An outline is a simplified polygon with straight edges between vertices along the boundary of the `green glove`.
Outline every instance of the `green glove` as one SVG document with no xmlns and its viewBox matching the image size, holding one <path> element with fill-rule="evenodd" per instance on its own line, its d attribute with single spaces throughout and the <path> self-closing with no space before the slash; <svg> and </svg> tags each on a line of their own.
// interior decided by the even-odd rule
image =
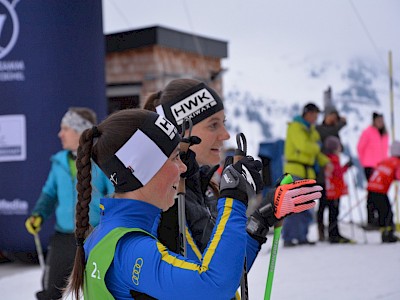
<svg viewBox="0 0 400 300">
<path fill-rule="evenodd" d="M 41 229 L 41 225 L 43 221 L 42 217 L 39 215 L 32 215 L 26 220 L 25 225 L 28 232 L 33 235 L 37 234 Z"/>
</svg>

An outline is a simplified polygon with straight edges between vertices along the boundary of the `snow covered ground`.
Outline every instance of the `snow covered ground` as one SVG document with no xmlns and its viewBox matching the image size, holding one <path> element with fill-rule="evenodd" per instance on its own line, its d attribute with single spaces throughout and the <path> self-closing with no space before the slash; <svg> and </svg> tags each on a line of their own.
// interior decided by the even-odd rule
<svg viewBox="0 0 400 300">
<path fill-rule="evenodd" d="M 363 231 L 357 227 L 354 227 L 354 238 L 359 243 L 355 245 L 331 245 L 327 243 L 319 243 L 314 246 L 299 246 L 292 248 L 279 248 L 272 294 L 272 299 L 283 300 L 287 299 L 328 300 L 332 299 L 351 300 L 369 300 L 375 299 L 396 300 L 400 299 L 400 243 L 394 244 L 380 244 L 380 236 L 377 231 L 369 232 L 364 236 Z M 26 265 L 19 263 L 2 263 L 0 267 L 0 299 L 6 300 L 35 299 L 34 294 L 40 287 L 41 272 L 39 266 Z M 248 277 L 250 299 L 255 300 L 263 299 L 270 254 L 272 236 L 262 249 Z M 352 237 L 352 227 L 348 224 L 340 224 L 343 235 Z M 314 224 L 310 229 L 309 240 L 316 240 L 316 229 Z"/>
</svg>

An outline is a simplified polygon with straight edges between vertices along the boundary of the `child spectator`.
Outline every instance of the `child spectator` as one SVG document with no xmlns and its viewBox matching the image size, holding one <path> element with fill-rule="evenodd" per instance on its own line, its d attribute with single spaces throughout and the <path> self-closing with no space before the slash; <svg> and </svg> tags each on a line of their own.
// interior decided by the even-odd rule
<svg viewBox="0 0 400 300">
<path fill-rule="evenodd" d="M 399 241 L 399 239 L 394 233 L 394 228 L 393 215 L 390 202 L 387 194 L 393 180 L 400 180 L 400 141 L 394 141 L 390 149 L 391 157 L 385 159 L 378 163 L 368 181 L 368 201 L 375 202 L 378 213 L 378 218 L 380 229 L 382 233 L 382 243 L 391 243 Z"/>
<path fill-rule="evenodd" d="M 347 187 L 343 179 L 343 176 L 347 169 L 352 166 L 352 162 L 350 161 L 343 166 L 340 165 L 340 159 L 339 154 L 342 149 L 339 138 L 335 136 L 330 136 L 325 139 L 324 146 L 326 155 L 328 156 L 333 166 L 333 172 L 325 174 L 325 190 L 328 209 L 329 207 L 329 226 L 328 231 L 330 243 L 348 243 L 353 242 L 339 233 L 338 222 L 340 199 L 341 196 L 347 194 Z"/>
</svg>

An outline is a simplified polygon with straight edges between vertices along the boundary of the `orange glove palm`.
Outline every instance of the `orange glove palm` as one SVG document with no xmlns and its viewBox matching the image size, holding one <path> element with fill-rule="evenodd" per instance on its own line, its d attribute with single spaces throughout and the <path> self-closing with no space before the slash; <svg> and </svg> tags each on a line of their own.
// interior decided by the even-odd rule
<svg viewBox="0 0 400 300">
<path fill-rule="evenodd" d="M 290 214 L 294 213 L 298 213 L 309 209 L 315 206 L 315 200 L 321 198 L 322 194 L 321 195 L 322 187 L 317 185 L 315 180 L 305 179 L 303 180 L 299 180 L 292 183 L 282 185 L 277 187 L 275 192 L 274 203 L 274 214 L 277 219 L 280 219 Z"/>
</svg>

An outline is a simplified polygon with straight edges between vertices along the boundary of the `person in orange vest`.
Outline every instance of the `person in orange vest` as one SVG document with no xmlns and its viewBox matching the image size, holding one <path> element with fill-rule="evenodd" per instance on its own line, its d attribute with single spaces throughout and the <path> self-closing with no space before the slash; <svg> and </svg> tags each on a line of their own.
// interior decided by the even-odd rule
<svg viewBox="0 0 400 300">
<path fill-rule="evenodd" d="M 400 180 L 400 141 L 394 141 L 390 148 L 391 156 L 378 163 L 368 181 L 368 200 L 374 202 L 377 207 L 379 224 L 382 235 L 382 243 L 391 243 L 399 241 L 399 239 L 394 233 L 394 229 L 393 214 L 390 201 L 387 194 L 391 185 L 394 180 Z"/>
<path fill-rule="evenodd" d="M 339 138 L 335 136 L 330 136 L 326 138 L 324 143 L 325 153 L 329 158 L 333 166 L 333 172 L 325 174 L 325 190 L 328 208 L 329 208 L 329 227 L 328 231 L 330 243 L 348 243 L 353 242 L 339 233 L 338 220 L 339 213 L 340 197 L 348 193 L 346 185 L 343 178 L 344 173 L 352 166 L 352 160 L 348 161 L 344 166 L 340 166 L 340 159 L 339 154 L 342 149 Z"/>
</svg>

